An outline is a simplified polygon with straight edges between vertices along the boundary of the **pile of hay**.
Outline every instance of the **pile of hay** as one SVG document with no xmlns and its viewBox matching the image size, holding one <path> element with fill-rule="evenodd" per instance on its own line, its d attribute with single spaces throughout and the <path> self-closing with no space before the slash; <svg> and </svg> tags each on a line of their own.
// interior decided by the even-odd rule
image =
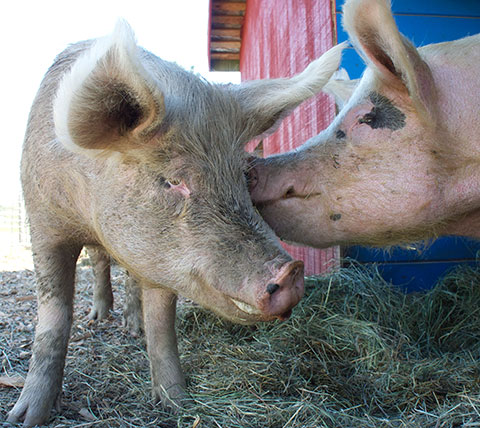
<svg viewBox="0 0 480 428">
<path fill-rule="evenodd" d="M 180 305 L 177 324 L 181 358 L 194 405 L 176 416 L 165 414 L 151 402 L 149 372 L 144 343 L 121 332 L 121 311 L 116 311 L 111 320 L 88 326 L 83 316 L 89 303 L 79 304 L 79 319 L 75 324 L 67 362 L 62 413 L 55 416 L 53 427 L 191 427 L 197 428 L 286 427 L 480 427 L 480 271 L 466 268 L 453 272 L 430 293 L 406 295 L 385 283 L 377 273 L 353 265 L 329 276 L 307 280 L 305 297 L 289 321 L 247 327 L 230 324 L 188 302 Z M 12 356 L 8 359 L 16 373 L 26 369 L 26 364 Z M 79 294 L 87 302 L 91 297 L 91 290 L 86 289 Z M 10 389 L 9 405 L 15 401 L 18 392 Z M 10 349 L 11 356 L 19 350 Z"/>
</svg>

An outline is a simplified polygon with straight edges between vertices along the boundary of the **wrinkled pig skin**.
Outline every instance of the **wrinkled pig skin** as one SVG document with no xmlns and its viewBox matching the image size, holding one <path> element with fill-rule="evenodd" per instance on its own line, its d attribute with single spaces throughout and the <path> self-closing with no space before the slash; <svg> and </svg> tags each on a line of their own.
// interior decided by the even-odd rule
<svg viewBox="0 0 480 428">
<path fill-rule="evenodd" d="M 66 353 L 73 313 L 74 275 L 77 258 L 83 246 L 100 247 L 126 268 L 140 284 L 143 295 L 134 297 L 137 302 L 143 300 L 143 321 L 152 374 L 153 395 L 167 407 L 178 408 L 185 397 L 185 380 L 179 362 L 175 324 L 176 295 L 180 294 L 234 322 L 249 323 L 287 318 L 303 294 L 303 264 L 294 260 L 283 250 L 274 234 L 253 207 L 248 191 L 245 173 L 247 167 L 244 145 L 255 136 L 272 131 L 280 120 L 301 102 L 319 92 L 338 66 L 343 46 L 335 47 L 294 77 L 224 86 L 214 85 L 138 47 L 127 23 L 119 22 L 112 36 L 72 45 L 59 55 L 43 80 L 30 114 L 22 158 L 22 181 L 27 211 L 29 216 L 38 295 L 38 321 L 29 370 L 21 396 L 7 418 L 9 422 L 23 422 L 25 427 L 45 423 L 61 388 Z M 93 308 L 92 318 L 104 316 L 112 306 L 109 289 L 98 292 L 99 305 Z M 101 280 L 109 288 L 105 273 L 100 270 Z"/>
<path fill-rule="evenodd" d="M 320 248 L 338 244 L 391 245 L 451 234 L 480 237 L 480 127 L 478 117 L 480 110 L 480 35 L 424 47 L 417 49 L 398 32 L 387 0 L 348 0 L 344 6 L 344 26 L 354 47 L 366 61 L 367 69 L 353 92 L 349 88 L 352 82 L 331 81 L 323 89 L 339 98 L 352 94 L 329 127 L 294 151 L 254 161 L 255 166 L 250 172 L 252 199 L 275 232 L 285 240 Z"/>
</svg>

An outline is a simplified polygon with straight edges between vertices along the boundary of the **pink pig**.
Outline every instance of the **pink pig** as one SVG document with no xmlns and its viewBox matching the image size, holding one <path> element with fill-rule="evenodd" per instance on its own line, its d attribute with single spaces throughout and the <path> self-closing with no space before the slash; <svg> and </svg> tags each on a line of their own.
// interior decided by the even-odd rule
<svg viewBox="0 0 480 428">
<path fill-rule="evenodd" d="M 326 88 L 346 103 L 330 126 L 295 151 L 254 161 L 251 173 L 252 198 L 264 217 L 278 235 L 285 240 L 317 247 L 325 247 L 336 244 L 367 244 L 380 246 L 451 234 L 480 237 L 480 129 L 478 117 L 480 110 L 480 35 L 444 43 L 428 45 L 417 50 L 397 29 L 387 0 L 348 0 L 344 7 L 344 25 L 355 48 L 367 63 L 367 70 L 347 101 L 345 95 L 351 82 L 331 81 Z"/>
</svg>

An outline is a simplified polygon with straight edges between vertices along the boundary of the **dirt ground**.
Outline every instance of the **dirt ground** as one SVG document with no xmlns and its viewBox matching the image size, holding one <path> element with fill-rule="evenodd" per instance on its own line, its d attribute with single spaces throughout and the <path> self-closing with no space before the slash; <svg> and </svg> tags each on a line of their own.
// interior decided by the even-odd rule
<svg viewBox="0 0 480 428">
<path fill-rule="evenodd" d="M 169 414 L 159 423 L 160 412 L 152 416 L 155 406 L 150 397 L 150 374 L 144 339 L 132 337 L 123 327 L 122 311 L 124 292 L 124 271 L 116 266 L 112 267 L 112 286 L 115 297 L 114 310 L 108 320 L 97 322 L 89 321 L 88 315 L 92 301 L 94 277 L 88 257 L 82 255 L 77 266 L 74 320 L 67 357 L 63 387 L 61 412 L 52 412 L 50 427 L 113 427 L 174 426 L 167 421 L 173 420 Z M 18 398 L 28 369 L 36 322 L 35 278 L 30 248 L 18 243 L 14 232 L 1 230 L 0 237 L 0 427 L 11 425 L 4 422 L 7 414 Z M 101 414 L 102 407 L 108 414 Z M 141 408 L 134 403 L 139 403 Z"/>
<path fill-rule="evenodd" d="M 250 326 L 240 326 L 229 323 L 187 301 L 180 302 L 177 317 L 180 356 L 193 406 L 175 415 L 166 413 L 151 400 L 149 365 L 143 337 L 133 337 L 123 328 L 124 272 L 118 267 L 112 268 L 112 282 L 115 300 L 114 309 L 108 320 L 90 323 L 88 316 L 92 299 L 93 274 L 87 258 L 81 258 L 77 267 L 76 293 L 74 319 L 64 375 L 61 409 L 52 411 L 49 427 L 63 427 L 256 428 L 462 428 L 480 427 L 480 270 L 467 270 L 450 278 L 430 293 L 407 296 L 383 282 L 381 278 L 359 268 L 341 269 L 329 276 L 307 280 L 305 297 L 287 322 Z M 1 240 L 0 251 L 0 427 L 6 427 L 6 415 L 18 398 L 28 368 L 36 320 L 36 305 L 33 274 L 29 249 Z"/>
<path fill-rule="evenodd" d="M 67 359 L 64 382 L 64 405 L 61 413 L 50 426 L 60 427 L 111 426 L 144 426 L 131 423 L 109 423 L 107 419 L 99 422 L 89 409 L 91 405 L 89 391 L 108 390 L 109 379 L 102 369 L 108 362 L 109 357 L 118 353 L 128 356 L 125 360 L 132 364 L 130 368 L 134 375 L 128 380 L 129 373 L 123 373 L 123 367 L 109 367 L 113 371 L 118 371 L 117 375 L 126 378 L 125 388 L 131 391 L 109 391 L 108 395 L 116 401 L 133 394 L 140 394 L 139 401 L 143 400 L 151 405 L 148 389 L 144 391 L 144 385 L 131 385 L 138 379 L 142 382 L 149 382 L 149 371 L 143 338 L 132 338 L 122 327 L 122 308 L 124 272 L 116 266 L 112 273 L 112 284 L 116 298 L 114 310 L 109 320 L 93 323 L 87 319 L 92 298 L 93 274 L 87 259 L 80 262 L 77 269 L 76 300 L 74 311 L 74 321 Z M 3 422 L 19 395 L 23 379 L 27 372 L 36 321 L 35 283 L 30 251 L 20 246 L 12 253 L 2 253 L 0 259 L 0 376 L 18 382 L 19 386 L 0 386 L 0 426 L 10 426 Z M 91 367 L 91 371 L 85 373 L 85 365 L 76 366 L 76 359 L 83 359 Z"/>
</svg>

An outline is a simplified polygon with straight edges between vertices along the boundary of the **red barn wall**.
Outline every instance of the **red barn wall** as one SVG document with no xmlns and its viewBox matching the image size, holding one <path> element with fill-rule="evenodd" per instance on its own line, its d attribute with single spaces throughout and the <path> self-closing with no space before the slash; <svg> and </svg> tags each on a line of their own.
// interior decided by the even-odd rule
<svg viewBox="0 0 480 428">
<path fill-rule="evenodd" d="M 289 77 L 300 72 L 312 61 L 333 46 L 335 37 L 332 0 L 247 0 L 246 12 L 243 27 L 240 66 L 242 80 L 265 78 Z M 263 152 L 265 156 L 290 150 L 298 146 L 327 127 L 334 117 L 335 111 L 335 104 L 327 95 L 320 94 L 314 99 L 303 104 L 284 120 L 280 128 L 272 135 L 263 140 Z M 322 250 L 284 245 L 293 257 L 304 261 L 307 275 L 322 273 L 339 264 L 339 247 Z M 248 148 L 252 151 L 259 142 L 251 142 Z"/>
</svg>

